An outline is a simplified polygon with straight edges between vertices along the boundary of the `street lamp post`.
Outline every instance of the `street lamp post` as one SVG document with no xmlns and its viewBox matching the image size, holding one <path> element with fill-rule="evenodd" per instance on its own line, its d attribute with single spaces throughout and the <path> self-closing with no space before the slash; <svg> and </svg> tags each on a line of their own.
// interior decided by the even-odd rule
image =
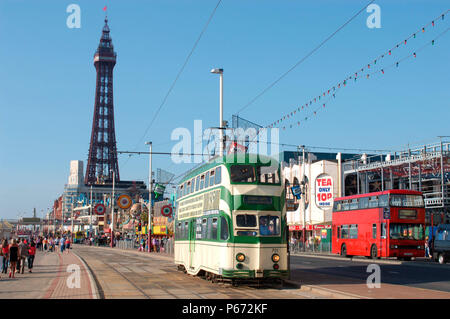
<svg viewBox="0 0 450 319">
<path fill-rule="evenodd" d="M 115 193 L 115 174 L 114 170 L 112 170 L 113 178 L 112 192 L 111 205 L 112 209 L 111 210 L 112 214 L 110 232 L 111 230 L 111 247 L 114 247 L 114 215 Z"/>
<path fill-rule="evenodd" d="M 225 146 L 224 145 L 224 134 L 223 129 L 224 131 L 223 120 L 223 69 L 219 68 L 220 69 L 211 69 L 211 73 L 220 75 L 220 104 L 219 115 L 220 119 L 219 128 L 219 141 L 220 139 L 219 146 L 219 156 L 223 156 Z"/>
<path fill-rule="evenodd" d="M 149 199 L 148 220 L 148 232 L 147 241 L 148 239 L 147 246 L 147 251 L 151 253 L 151 242 L 152 222 L 152 197 L 151 199 L 152 191 L 153 180 L 152 177 L 152 142 L 147 142 L 144 144 L 149 145 L 149 183 L 148 181 L 149 189 Z"/>
<path fill-rule="evenodd" d="M 89 241 L 92 234 L 92 184 L 90 187 L 90 222 L 89 237 Z"/>
</svg>

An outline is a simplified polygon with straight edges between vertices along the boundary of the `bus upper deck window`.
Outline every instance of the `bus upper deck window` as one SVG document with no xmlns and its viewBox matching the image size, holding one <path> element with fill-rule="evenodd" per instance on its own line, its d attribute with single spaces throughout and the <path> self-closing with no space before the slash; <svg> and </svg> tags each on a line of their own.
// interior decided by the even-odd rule
<svg viewBox="0 0 450 319">
<path fill-rule="evenodd" d="M 379 201 L 378 196 L 371 196 L 373 197 L 369 197 L 369 208 L 371 208 L 378 207 L 379 203 Z"/>
</svg>

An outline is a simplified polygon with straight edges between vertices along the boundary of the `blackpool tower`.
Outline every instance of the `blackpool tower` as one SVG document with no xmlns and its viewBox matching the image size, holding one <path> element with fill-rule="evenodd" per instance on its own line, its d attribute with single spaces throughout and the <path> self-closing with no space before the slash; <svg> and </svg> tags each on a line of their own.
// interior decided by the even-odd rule
<svg viewBox="0 0 450 319">
<path fill-rule="evenodd" d="M 114 52 L 107 18 L 105 18 L 105 23 L 99 45 L 94 57 L 94 65 L 97 72 L 93 122 L 87 168 L 85 178 L 85 185 L 100 184 L 113 179 L 113 171 L 116 182 L 120 181 L 119 172 L 114 123 L 113 90 L 113 70 L 116 63 L 117 54 Z"/>
</svg>

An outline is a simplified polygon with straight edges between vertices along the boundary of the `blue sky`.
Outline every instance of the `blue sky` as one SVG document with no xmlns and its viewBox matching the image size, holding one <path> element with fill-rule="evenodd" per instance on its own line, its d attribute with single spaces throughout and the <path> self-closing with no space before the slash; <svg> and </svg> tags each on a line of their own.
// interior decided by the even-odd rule
<svg viewBox="0 0 450 319">
<path fill-rule="evenodd" d="M 19 214 L 31 215 L 33 207 L 44 212 L 61 193 L 68 177 L 70 160 L 83 160 L 86 164 L 92 124 L 95 84 L 94 53 L 98 45 L 104 21 L 103 7 L 107 5 L 111 34 L 118 57 L 114 73 L 114 98 L 117 150 L 147 150 L 144 140 L 153 140 L 153 151 L 169 152 L 175 143 L 170 140 L 170 133 L 179 126 L 192 130 L 195 119 L 202 119 L 204 127 L 218 126 L 218 77 L 209 73 L 211 68 L 224 67 L 224 115 L 228 119 L 365 5 L 369 0 L 332 1 L 328 0 L 223 0 L 179 80 L 146 137 L 140 142 L 145 131 L 216 4 L 216 0 L 103 1 L 89 0 L 44 0 L 38 1 L 0 0 L 0 62 L 0 218 L 15 218 Z M 449 66 L 450 32 L 419 54 L 381 76 L 349 84 L 314 118 L 297 127 L 280 132 L 281 143 L 353 148 L 386 149 L 403 149 L 408 143 L 416 144 L 435 141 L 438 135 L 450 135 L 448 121 L 450 113 Z M 449 8 L 447 0 L 375 0 L 381 8 L 381 29 L 370 29 L 365 25 L 369 13 L 363 12 L 320 49 L 243 112 L 241 116 L 262 125 L 268 125 L 351 74 Z M 119 155 L 120 174 L 123 180 L 148 180 L 148 157 Z M 444 21 L 409 42 L 384 61 L 387 65 L 415 50 L 449 27 L 450 15 Z M 73 3 L 81 7 L 81 29 L 68 29 L 66 7 Z M 193 165 L 174 165 L 166 156 L 154 155 L 153 165 L 179 174 Z"/>
</svg>

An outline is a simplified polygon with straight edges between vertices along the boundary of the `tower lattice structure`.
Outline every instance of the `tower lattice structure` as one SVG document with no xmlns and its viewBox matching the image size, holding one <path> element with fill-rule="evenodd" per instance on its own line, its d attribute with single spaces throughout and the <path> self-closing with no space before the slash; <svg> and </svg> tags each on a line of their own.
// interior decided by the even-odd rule
<svg viewBox="0 0 450 319">
<path fill-rule="evenodd" d="M 105 26 L 103 27 L 102 34 L 98 48 L 94 56 L 94 64 L 97 75 L 96 80 L 95 103 L 91 139 L 85 178 L 85 184 L 88 185 L 102 183 L 106 180 L 112 180 L 114 171 L 115 182 L 120 181 L 115 134 L 113 98 L 113 70 L 116 63 L 117 54 L 114 51 L 107 18 L 105 18 Z"/>
</svg>

